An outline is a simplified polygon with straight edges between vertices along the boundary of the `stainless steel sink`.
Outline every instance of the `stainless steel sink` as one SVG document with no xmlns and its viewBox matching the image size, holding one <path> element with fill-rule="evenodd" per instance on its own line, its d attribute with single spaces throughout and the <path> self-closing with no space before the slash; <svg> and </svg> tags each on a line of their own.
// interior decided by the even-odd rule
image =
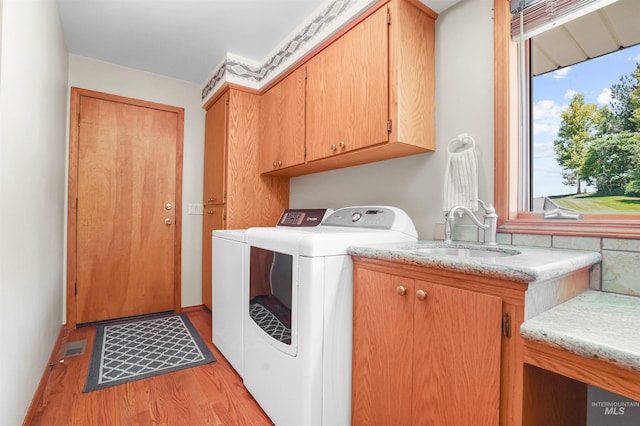
<svg viewBox="0 0 640 426">
<path fill-rule="evenodd" d="M 405 248 L 405 250 L 417 255 L 432 256 L 443 256 L 465 258 L 494 258 L 501 257 L 512 256 L 522 253 L 516 250 L 494 247 L 489 247 L 449 246 L 426 246 L 422 247 L 418 246 L 411 248 Z"/>
</svg>

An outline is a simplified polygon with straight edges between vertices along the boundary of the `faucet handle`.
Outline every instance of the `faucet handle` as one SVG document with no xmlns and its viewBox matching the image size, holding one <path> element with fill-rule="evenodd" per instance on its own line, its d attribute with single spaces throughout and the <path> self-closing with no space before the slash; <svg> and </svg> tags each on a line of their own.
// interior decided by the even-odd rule
<svg viewBox="0 0 640 426">
<path fill-rule="evenodd" d="M 481 206 L 485 212 L 486 213 L 491 214 L 496 212 L 494 206 L 490 204 L 489 206 L 479 199 L 475 199 L 471 201 L 477 201 Z"/>
</svg>

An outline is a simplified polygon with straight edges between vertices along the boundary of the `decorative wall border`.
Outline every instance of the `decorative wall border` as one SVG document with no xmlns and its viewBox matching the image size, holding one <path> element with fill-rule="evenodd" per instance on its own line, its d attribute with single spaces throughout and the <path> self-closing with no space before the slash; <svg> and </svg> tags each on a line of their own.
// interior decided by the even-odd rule
<svg viewBox="0 0 640 426">
<path fill-rule="evenodd" d="M 289 40 L 285 42 L 271 54 L 267 58 L 262 65 L 250 65 L 252 61 L 228 54 L 203 88 L 201 95 L 203 103 L 226 81 L 231 81 L 235 83 L 258 89 L 263 86 L 285 69 L 296 59 L 307 53 L 338 30 L 345 24 L 357 16 L 377 0 L 333 0 L 314 17 L 293 34 Z"/>
</svg>

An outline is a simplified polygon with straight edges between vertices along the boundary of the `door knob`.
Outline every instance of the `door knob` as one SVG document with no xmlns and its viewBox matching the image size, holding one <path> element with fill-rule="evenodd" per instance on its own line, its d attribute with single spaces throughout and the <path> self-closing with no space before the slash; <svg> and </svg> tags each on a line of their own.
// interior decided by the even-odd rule
<svg viewBox="0 0 640 426">
<path fill-rule="evenodd" d="M 165 218 L 164 223 L 167 225 L 171 225 L 172 223 L 172 219 L 170 218 Z"/>
</svg>

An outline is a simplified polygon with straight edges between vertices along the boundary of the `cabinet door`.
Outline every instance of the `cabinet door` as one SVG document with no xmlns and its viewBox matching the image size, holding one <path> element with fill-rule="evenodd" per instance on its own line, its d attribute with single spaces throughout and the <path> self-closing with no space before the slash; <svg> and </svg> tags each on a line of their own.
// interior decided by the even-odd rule
<svg viewBox="0 0 640 426">
<path fill-rule="evenodd" d="M 411 376 L 412 372 L 414 280 L 360 268 L 356 268 L 354 283 L 352 401 L 352 425 L 411 425 Z"/>
<path fill-rule="evenodd" d="M 307 62 L 307 123 L 306 130 L 307 162 L 388 141 L 387 121 L 389 117 L 388 106 L 389 101 L 388 92 L 389 76 L 387 7 L 383 7 L 313 58 Z"/>
<path fill-rule="evenodd" d="M 305 69 L 303 65 L 261 96 L 260 115 L 260 132 L 259 165 L 261 174 L 267 172 L 304 163 L 305 135 Z"/>
<path fill-rule="evenodd" d="M 203 199 L 204 204 L 219 204 L 224 202 L 226 171 L 226 148 L 228 136 L 227 134 L 228 106 L 229 93 L 227 92 L 216 101 L 207 111 L 205 125 L 205 133 Z"/>
<path fill-rule="evenodd" d="M 224 229 L 224 205 L 214 205 L 212 206 L 206 206 L 204 210 L 203 221 L 202 254 L 202 303 L 211 310 L 212 308 L 212 230 Z"/>
<path fill-rule="evenodd" d="M 501 318 L 502 307 L 501 298 L 421 281 L 415 281 L 415 292 L 422 291 L 426 294 L 425 300 L 415 299 L 414 327 L 413 424 L 442 425 L 497 425 L 499 421 L 500 382 Z"/>
</svg>

